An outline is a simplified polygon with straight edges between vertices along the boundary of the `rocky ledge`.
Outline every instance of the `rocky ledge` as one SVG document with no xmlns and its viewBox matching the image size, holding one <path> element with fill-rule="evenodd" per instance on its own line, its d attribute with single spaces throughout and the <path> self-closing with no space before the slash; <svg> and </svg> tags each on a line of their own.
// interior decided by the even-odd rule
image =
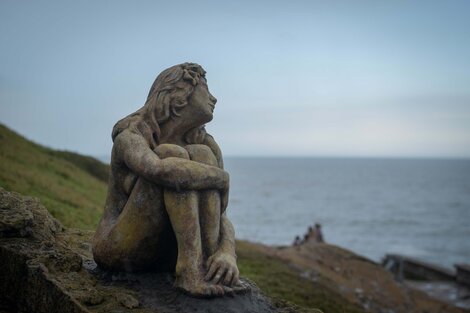
<svg viewBox="0 0 470 313">
<path fill-rule="evenodd" d="M 0 312 L 49 312 L 81 312 L 169 312 L 223 312 L 227 313 L 244 312 L 297 312 L 296 308 L 273 303 L 251 282 L 245 279 L 242 281 L 250 286 L 249 291 L 243 294 L 212 299 L 198 299 L 190 297 L 176 290 L 172 286 L 174 277 L 167 273 L 147 273 L 133 274 L 104 272 L 97 268 L 92 258 L 90 240 L 93 232 L 70 229 L 66 229 L 48 213 L 47 209 L 36 199 L 23 196 L 0 188 Z"/>
</svg>

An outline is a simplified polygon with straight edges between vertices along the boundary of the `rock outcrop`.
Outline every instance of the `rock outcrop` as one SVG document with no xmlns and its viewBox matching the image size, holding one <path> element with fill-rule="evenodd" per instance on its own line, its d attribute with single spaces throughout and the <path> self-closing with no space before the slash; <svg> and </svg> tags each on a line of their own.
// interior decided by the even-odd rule
<svg viewBox="0 0 470 313">
<path fill-rule="evenodd" d="M 134 274 L 105 272 L 98 269 L 92 259 L 90 240 L 93 233 L 79 230 L 65 229 L 47 211 L 38 200 L 0 189 L 0 311 L 13 312 L 59 312 L 63 313 L 72 312 L 143 312 L 224 312 L 228 313 L 245 312 L 296 312 L 295 308 L 287 306 L 281 307 L 273 305 L 270 299 L 264 296 L 252 282 L 242 280 L 251 287 L 248 292 L 216 299 L 198 299 L 190 297 L 172 288 L 173 276 L 167 273 L 148 273 Z"/>
</svg>

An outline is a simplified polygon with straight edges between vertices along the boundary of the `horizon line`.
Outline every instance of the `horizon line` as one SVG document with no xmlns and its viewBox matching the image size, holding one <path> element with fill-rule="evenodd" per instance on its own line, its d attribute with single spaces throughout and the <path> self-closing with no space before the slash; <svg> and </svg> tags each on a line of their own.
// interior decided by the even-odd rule
<svg viewBox="0 0 470 313">
<path fill-rule="evenodd" d="M 399 156 L 375 155 L 234 155 L 228 154 L 230 155 L 224 155 L 224 159 L 231 158 L 247 158 L 257 159 L 255 158 L 264 159 L 372 159 L 395 160 L 461 160 L 466 160 L 470 161 L 470 156 L 405 156 L 407 155 Z M 89 155 L 96 158 L 98 159 L 109 158 L 112 156 L 109 154 L 102 154 L 98 155 Z"/>
</svg>

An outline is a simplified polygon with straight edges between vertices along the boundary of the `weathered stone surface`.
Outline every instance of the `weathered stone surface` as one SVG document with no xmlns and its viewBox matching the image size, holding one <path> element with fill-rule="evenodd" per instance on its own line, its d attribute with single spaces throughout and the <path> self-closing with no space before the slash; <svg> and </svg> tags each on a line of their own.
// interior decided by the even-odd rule
<svg viewBox="0 0 470 313">
<path fill-rule="evenodd" d="M 139 300 L 131 296 L 124 294 L 117 294 L 116 298 L 119 303 L 125 307 L 130 308 L 134 308 L 139 307 L 140 303 L 143 307 L 159 312 L 175 313 L 180 312 L 224 312 L 228 313 L 247 312 L 267 313 L 272 312 L 277 312 L 278 310 L 274 308 L 269 299 L 263 296 L 255 285 L 247 280 L 243 279 L 243 283 L 250 287 L 243 293 L 232 296 L 226 295 L 225 297 L 213 298 L 199 298 L 191 297 L 173 287 L 174 275 L 167 273 L 143 273 L 139 274 L 125 273 L 114 274 L 103 272 L 95 268 L 91 270 L 99 280 L 101 284 L 108 286 L 124 287 L 135 291 Z"/>
<path fill-rule="evenodd" d="M 57 231 L 61 230 L 61 226 L 58 221 L 49 216 L 46 209 L 32 211 L 29 207 L 40 206 L 39 202 L 33 198 L 25 197 L 15 193 L 2 193 L 2 197 L 0 199 L 0 237 L 26 237 L 33 236 L 38 239 L 53 241 L 54 239 L 54 235 Z"/>
<path fill-rule="evenodd" d="M 45 208 L 35 199 L 22 196 L 16 193 L 6 191 L 0 187 L 0 219 L 2 223 L 0 234 L 0 292 L 3 298 L 1 302 L 6 303 L 16 311 L 23 312 L 54 312 L 54 306 L 57 312 L 85 312 L 80 303 L 66 292 L 57 282 L 53 274 L 56 270 L 77 271 L 81 270 L 81 259 L 79 255 L 64 247 L 62 243 L 57 241 L 56 235 L 62 231 L 62 227 L 57 220 L 51 217 Z M 60 308 L 56 305 L 60 304 Z"/>
<path fill-rule="evenodd" d="M 234 229 L 226 214 L 229 189 L 229 174 L 224 170 L 221 150 L 212 136 L 205 132 L 205 124 L 212 120 L 217 99 L 209 92 L 205 76 L 206 72 L 200 65 L 193 63 L 184 63 L 169 68 L 160 73 L 153 84 L 143 107 L 117 122 L 112 131 L 113 145 L 111 163 L 111 173 L 104 213 L 96 231 L 93 242 L 94 259 L 101 267 L 110 270 L 132 272 L 146 270 L 171 271 L 175 273 L 175 286 L 196 297 L 222 296 L 227 293 L 240 292 L 246 288 L 239 280 L 239 271 L 236 263 Z"/>
<path fill-rule="evenodd" d="M 245 292 L 234 297 L 229 295 L 213 299 L 201 299 L 190 297 L 173 287 L 174 275 L 169 273 L 142 273 L 138 274 L 110 272 L 99 269 L 93 261 L 89 242 L 94 233 L 78 230 L 65 230 L 47 211 L 38 201 L 0 188 L 0 219 L 3 223 L 0 241 L 0 307 L 7 305 L 10 312 L 59 312 L 63 313 L 72 312 L 166 312 L 170 313 L 183 312 L 224 312 L 228 313 L 247 312 L 288 312 L 290 308 L 273 307 L 270 300 L 264 296 L 250 281 L 242 280 L 249 288 Z"/>
</svg>

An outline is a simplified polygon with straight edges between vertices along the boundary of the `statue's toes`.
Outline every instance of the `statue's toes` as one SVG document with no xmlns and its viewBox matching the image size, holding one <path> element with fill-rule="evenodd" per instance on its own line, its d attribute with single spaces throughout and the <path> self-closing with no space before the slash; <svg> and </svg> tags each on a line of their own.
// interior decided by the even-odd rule
<svg viewBox="0 0 470 313">
<path fill-rule="evenodd" d="M 225 292 L 223 287 L 219 285 L 212 285 L 209 287 L 211 290 L 211 295 L 214 296 L 223 296 Z"/>
<path fill-rule="evenodd" d="M 207 298 L 224 296 L 226 294 L 233 294 L 232 288 L 216 284 L 209 283 L 205 282 L 193 282 L 190 284 L 184 284 L 179 280 L 175 285 L 176 288 L 191 296 L 199 298 Z"/>
<path fill-rule="evenodd" d="M 241 293 L 239 294 L 247 293 L 249 290 L 250 289 L 248 285 L 240 281 L 237 284 L 232 286 L 233 291 L 236 293 Z"/>
<path fill-rule="evenodd" d="M 207 286 L 202 286 L 202 287 L 191 290 L 189 292 L 190 295 L 197 298 L 208 298 L 213 297 L 213 291 L 211 287 Z"/>
<path fill-rule="evenodd" d="M 236 294 L 235 293 L 233 289 L 227 286 L 223 286 L 224 294 L 229 296 L 232 297 Z"/>
</svg>

